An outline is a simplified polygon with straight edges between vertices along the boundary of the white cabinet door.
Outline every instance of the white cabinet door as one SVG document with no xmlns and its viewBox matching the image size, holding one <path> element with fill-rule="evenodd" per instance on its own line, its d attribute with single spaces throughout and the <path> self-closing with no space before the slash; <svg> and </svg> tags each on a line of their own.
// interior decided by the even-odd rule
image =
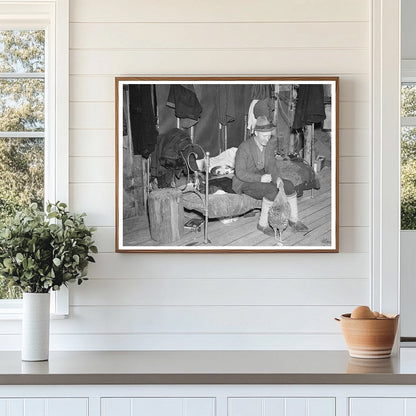
<svg viewBox="0 0 416 416">
<path fill-rule="evenodd" d="M 350 398 L 350 416 L 405 416 L 405 399 L 399 398 Z"/>
<path fill-rule="evenodd" d="M 0 399 L 0 416 L 17 416 L 24 415 L 24 399 Z"/>
<path fill-rule="evenodd" d="M 228 398 L 228 416 L 335 416 L 335 398 Z"/>
<path fill-rule="evenodd" d="M 4 398 L 0 400 L 0 416 L 83 416 L 88 416 L 88 398 L 30 398 L 24 398 L 10 399 Z"/>
<path fill-rule="evenodd" d="M 416 415 L 416 398 L 350 398 L 350 416 L 407 416 Z"/>
<path fill-rule="evenodd" d="M 101 398 L 101 416 L 215 416 L 215 398 Z"/>
<path fill-rule="evenodd" d="M 47 416 L 73 416 L 77 415 L 84 416 L 82 415 L 88 416 L 88 398 L 51 398 L 46 400 L 47 408 Z"/>
</svg>

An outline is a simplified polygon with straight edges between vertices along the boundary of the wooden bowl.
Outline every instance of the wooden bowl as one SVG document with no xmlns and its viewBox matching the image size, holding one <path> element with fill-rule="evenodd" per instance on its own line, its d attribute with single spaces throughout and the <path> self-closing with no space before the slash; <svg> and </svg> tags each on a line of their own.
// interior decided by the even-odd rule
<svg viewBox="0 0 416 416">
<path fill-rule="evenodd" d="M 391 356 L 391 352 L 394 342 L 398 326 L 399 315 L 384 318 L 372 319 L 352 319 L 350 314 L 343 314 L 340 319 L 342 331 L 348 347 L 350 356 L 357 358 L 366 358 L 370 359 L 379 358 L 387 358 Z"/>
</svg>

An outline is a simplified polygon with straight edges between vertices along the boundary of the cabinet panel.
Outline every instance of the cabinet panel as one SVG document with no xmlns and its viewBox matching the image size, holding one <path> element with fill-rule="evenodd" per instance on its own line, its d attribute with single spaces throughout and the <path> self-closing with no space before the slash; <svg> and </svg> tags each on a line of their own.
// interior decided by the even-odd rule
<svg viewBox="0 0 416 416">
<path fill-rule="evenodd" d="M 10 399 L 9 400 L 5 400 L 3 401 L 7 402 L 8 409 L 8 413 L 5 414 L 8 416 L 24 416 L 24 399 Z"/>
<path fill-rule="evenodd" d="M 132 400 L 132 409 L 131 416 L 180 416 L 184 415 L 183 408 L 183 400 L 174 398 L 170 399 L 150 398 L 136 398 Z"/>
<path fill-rule="evenodd" d="M 71 416 L 78 415 L 76 416 L 88 415 L 88 399 L 84 398 L 53 398 L 46 400 L 47 404 L 47 416 Z"/>
<path fill-rule="evenodd" d="M 7 404 L 6 400 L 2 399 L 4 400 L 0 400 L 0 416 L 7 416 Z"/>
<path fill-rule="evenodd" d="M 267 415 L 280 416 L 284 416 L 285 414 L 285 399 L 281 398 L 268 398 L 265 402 L 264 407 L 266 416 Z"/>
<path fill-rule="evenodd" d="M 416 415 L 416 398 L 409 398 L 405 399 L 405 415 L 408 416 Z"/>
<path fill-rule="evenodd" d="M 0 399 L 0 416 L 83 416 L 88 416 L 88 398 L 35 398 L 25 399 L 21 399 Z"/>
<path fill-rule="evenodd" d="M 232 398 L 228 400 L 228 416 L 262 416 L 262 405 L 263 399 L 257 398 Z"/>
<path fill-rule="evenodd" d="M 350 398 L 350 416 L 411 416 L 416 415 L 416 398 Z"/>
<path fill-rule="evenodd" d="M 230 398 L 228 401 L 228 416 L 335 416 L 335 399 L 331 398 Z"/>
<path fill-rule="evenodd" d="M 46 406 L 45 399 L 35 398 L 37 399 L 24 399 L 24 415 L 27 416 L 45 416 L 47 415 L 46 410 Z M 16 416 L 14 415 L 9 415 L 12 416 Z"/>
<path fill-rule="evenodd" d="M 295 398 L 293 399 L 285 399 L 285 411 L 284 416 L 307 416 L 308 400 L 306 399 Z"/>
<path fill-rule="evenodd" d="M 184 416 L 215 416 L 216 412 L 215 411 L 215 398 L 188 398 L 184 400 Z"/>
<path fill-rule="evenodd" d="M 102 398 L 101 401 L 101 416 L 110 416 L 112 415 L 117 416 L 131 416 L 131 398 Z"/>
<path fill-rule="evenodd" d="M 335 399 L 321 398 L 312 398 L 308 400 L 308 411 L 307 416 L 311 416 L 332 415 L 335 416 Z"/>
<path fill-rule="evenodd" d="M 101 398 L 101 416 L 211 416 L 215 415 L 215 399 L 211 398 Z"/>
<path fill-rule="evenodd" d="M 406 416 L 405 409 L 405 399 L 399 398 L 350 398 L 350 416 Z"/>
</svg>

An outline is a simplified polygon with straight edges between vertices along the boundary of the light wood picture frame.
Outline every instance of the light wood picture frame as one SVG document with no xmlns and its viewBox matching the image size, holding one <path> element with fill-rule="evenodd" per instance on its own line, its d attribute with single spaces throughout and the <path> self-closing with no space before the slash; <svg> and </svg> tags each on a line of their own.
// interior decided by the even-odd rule
<svg viewBox="0 0 416 416">
<path fill-rule="evenodd" d="M 115 78 L 116 186 L 116 252 L 231 252 L 238 253 L 261 252 L 321 252 L 336 253 L 339 249 L 338 224 L 339 177 L 338 173 L 339 77 L 119 77 Z"/>
</svg>

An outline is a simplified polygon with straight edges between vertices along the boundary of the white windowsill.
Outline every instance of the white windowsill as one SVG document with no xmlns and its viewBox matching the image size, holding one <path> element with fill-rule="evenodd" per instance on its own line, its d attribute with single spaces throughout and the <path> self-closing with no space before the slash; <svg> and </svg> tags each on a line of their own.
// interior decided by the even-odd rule
<svg viewBox="0 0 416 416">
<path fill-rule="evenodd" d="M 3 308 L 0 314 L 0 321 L 8 320 L 11 321 L 15 320 L 17 321 L 22 320 L 22 311 L 16 312 L 12 310 L 4 309 Z M 65 319 L 69 317 L 69 315 L 57 314 L 51 313 L 50 318 L 52 320 L 60 320 Z"/>
<path fill-rule="evenodd" d="M 51 291 L 51 310 L 50 308 L 51 315 L 51 319 L 65 319 L 69 314 L 69 291 L 66 286 L 62 286 L 59 290 L 55 291 Z M 9 320 L 22 320 L 22 299 L 0 299 L 0 321 Z"/>
<path fill-rule="evenodd" d="M 23 311 L 22 310 L 22 299 L 2 299 L 2 306 L 0 310 L 0 321 L 9 320 L 22 320 Z M 58 319 L 66 319 L 68 316 L 68 314 L 62 313 L 55 313 L 54 308 L 53 302 L 51 302 L 51 319 L 55 320 Z"/>
</svg>

